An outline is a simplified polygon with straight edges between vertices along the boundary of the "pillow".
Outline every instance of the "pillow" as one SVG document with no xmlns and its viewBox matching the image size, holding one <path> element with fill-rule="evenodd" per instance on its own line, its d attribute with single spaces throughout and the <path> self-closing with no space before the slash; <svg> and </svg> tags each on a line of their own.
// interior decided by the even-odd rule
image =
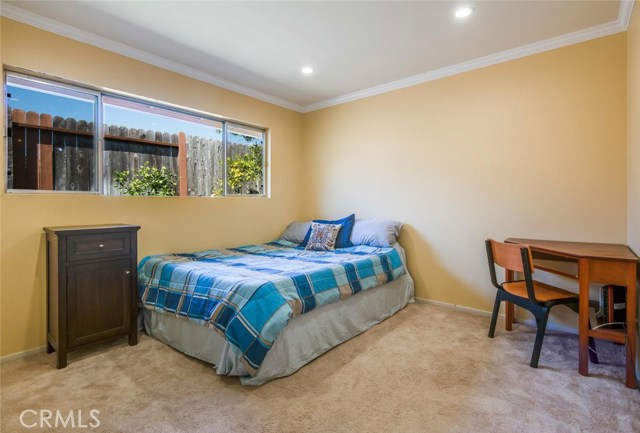
<svg viewBox="0 0 640 433">
<path fill-rule="evenodd" d="M 390 247 L 395 243 L 403 224 L 399 221 L 383 219 L 357 219 L 354 223 L 350 238 L 350 242 L 354 245 L 366 245 L 380 247 Z"/>
<path fill-rule="evenodd" d="M 335 249 L 335 245 L 338 234 L 341 228 L 341 224 L 326 224 L 313 222 L 311 225 L 311 232 L 305 249 L 308 250 L 327 251 L 331 251 Z"/>
<path fill-rule="evenodd" d="M 338 234 L 336 242 L 335 248 L 342 248 L 349 247 L 353 245 L 350 240 L 351 234 L 355 220 L 355 213 L 348 216 L 338 220 L 313 220 L 312 222 L 320 223 L 325 224 L 330 224 L 341 225 L 341 228 Z M 300 245 L 301 246 L 305 247 L 308 241 L 311 234 L 311 228 L 309 228 L 304 239 Z"/>
<path fill-rule="evenodd" d="M 282 234 L 281 239 L 297 244 L 303 243 L 307 233 L 310 229 L 311 225 L 311 222 L 291 222 Z"/>
</svg>

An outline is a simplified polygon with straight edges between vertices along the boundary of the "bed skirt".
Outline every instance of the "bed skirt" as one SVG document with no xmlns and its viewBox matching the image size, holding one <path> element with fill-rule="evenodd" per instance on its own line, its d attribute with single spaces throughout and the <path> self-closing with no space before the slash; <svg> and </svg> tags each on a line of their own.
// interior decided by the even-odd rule
<svg viewBox="0 0 640 433">
<path fill-rule="evenodd" d="M 408 273 L 398 279 L 294 318 L 286 326 L 269 351 L 262 365 L 255 376 L 249 376 L 243 365 L 233 354 L 224 338 L 208 327 L 160 313 L 142 309 L 145 331 L 154 338 L 184 353 L 214 365 L 218 374 L 234 376 L 239 376 L 243 385 L 260 385 L 270 380 L 292 374 L 303 366 L 332 348 L 356 336 L 391 316 L 413 301 L 414 287 L 413 281 Z"/>
</svg>

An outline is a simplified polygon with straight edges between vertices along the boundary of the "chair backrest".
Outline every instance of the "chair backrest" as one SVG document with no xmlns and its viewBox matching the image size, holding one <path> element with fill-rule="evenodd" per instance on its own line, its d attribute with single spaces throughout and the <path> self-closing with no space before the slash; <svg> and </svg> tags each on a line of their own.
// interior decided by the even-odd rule
<svg viewBox="0 0 640 433">
<path fill-rule="evenodd" d="M 516 244 L 512 244 L 504 243 L 489 239 L 493 256 L 494 263 L 505 269 L 512 270 L 518 272 L 524 272 L 525 266 L 521 250 L 526 249 L 528 257 L 529 271 L 533 274 L 533 261 L 531 251 L 527 246 Z"/>
<path fill-rule="evenodd" d="M 485 242 L 492 283 L 498 289 L 502 288 L 496 278 L 495 264 L 507 270 L 523 273 L 529 299 L 533 302 L 537 302 L 535 298 L 535 292 L 533 286 L 533 260 L 531 251 L 529 247 L 521 244 L 511 244 L 499 242 L 489 238 Z"/>
</svg>

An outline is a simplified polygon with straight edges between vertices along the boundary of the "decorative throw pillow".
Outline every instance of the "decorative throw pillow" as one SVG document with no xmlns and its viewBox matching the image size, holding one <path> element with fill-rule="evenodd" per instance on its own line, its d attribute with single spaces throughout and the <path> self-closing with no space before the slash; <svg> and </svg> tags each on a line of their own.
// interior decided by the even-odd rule
<svg viewBox="0 0 640 433">
<path fill-rule="evenodd" d="M 325 224 L 337 224 L 342 225 L 337 237 L 335 248 L 343 248 L 353 246 L 352 241 L 351 243 L 350 238 L 351 234 L 355 220 L 355 213 L 348 216 L 338 220 L 313 220 L 312 222 L 320 223 Z M 311 234 L 311 228 L 309 228 L 304 239 L 300 245 L 300 246 L 305 247 L 308 241 Z"/>
<path fill-rule="evenodd" d="M 329 251 L 334 250 L 337 237 L 341 227 L 341 224 L 325 224 L 312 222 L 311 227 L 311 232 L 305 250 Z"/>
</svg>

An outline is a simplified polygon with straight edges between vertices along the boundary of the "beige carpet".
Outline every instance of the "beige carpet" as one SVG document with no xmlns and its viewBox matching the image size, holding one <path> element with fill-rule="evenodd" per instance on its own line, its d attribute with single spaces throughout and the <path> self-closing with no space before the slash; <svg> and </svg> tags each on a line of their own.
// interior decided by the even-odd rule
<svg viewBox="0 0 640 433">
<path fill-rule="evenodd" d="M 544 342 L 539 369 L 527 367 L 535 331 L 521 324 L 510 334 L 499 328 L 495 340 L 486 337 L 489 318 L 424 304 L 413 304 L 378 326 L 325 354 L 293 375 L 256 388 L 242 387 L 236 378 L 218 377 L 210 366 L 186 356 L 144 335 L 137 346 L 130 347 L 123 341 L 73 353 L 67 369 L 55 370 L 55 356 L 43 354 L 5 363 L 1 370 L 1 432 L 64 431 L 53 428 L 22 428 L 18 419 L 24 409 L 60 411 L 65 416 L 72 410 L 82 410 L 84 426 L 91 422 L 89 410 L 99 409 L 100 431 L 107 432 L 548 432 L 640 432 L 640 391 L 624 388 L 623 348 L 612 344 L 599 344 L 599 350 L 614 355 L 599 366 L 591 365 L 591 377 L 581 377 L 577 372 L 577 336 L 550 331 Z M 23 419 L 30 425 L 39 419 L 31 411 Z"/>
</svg>

